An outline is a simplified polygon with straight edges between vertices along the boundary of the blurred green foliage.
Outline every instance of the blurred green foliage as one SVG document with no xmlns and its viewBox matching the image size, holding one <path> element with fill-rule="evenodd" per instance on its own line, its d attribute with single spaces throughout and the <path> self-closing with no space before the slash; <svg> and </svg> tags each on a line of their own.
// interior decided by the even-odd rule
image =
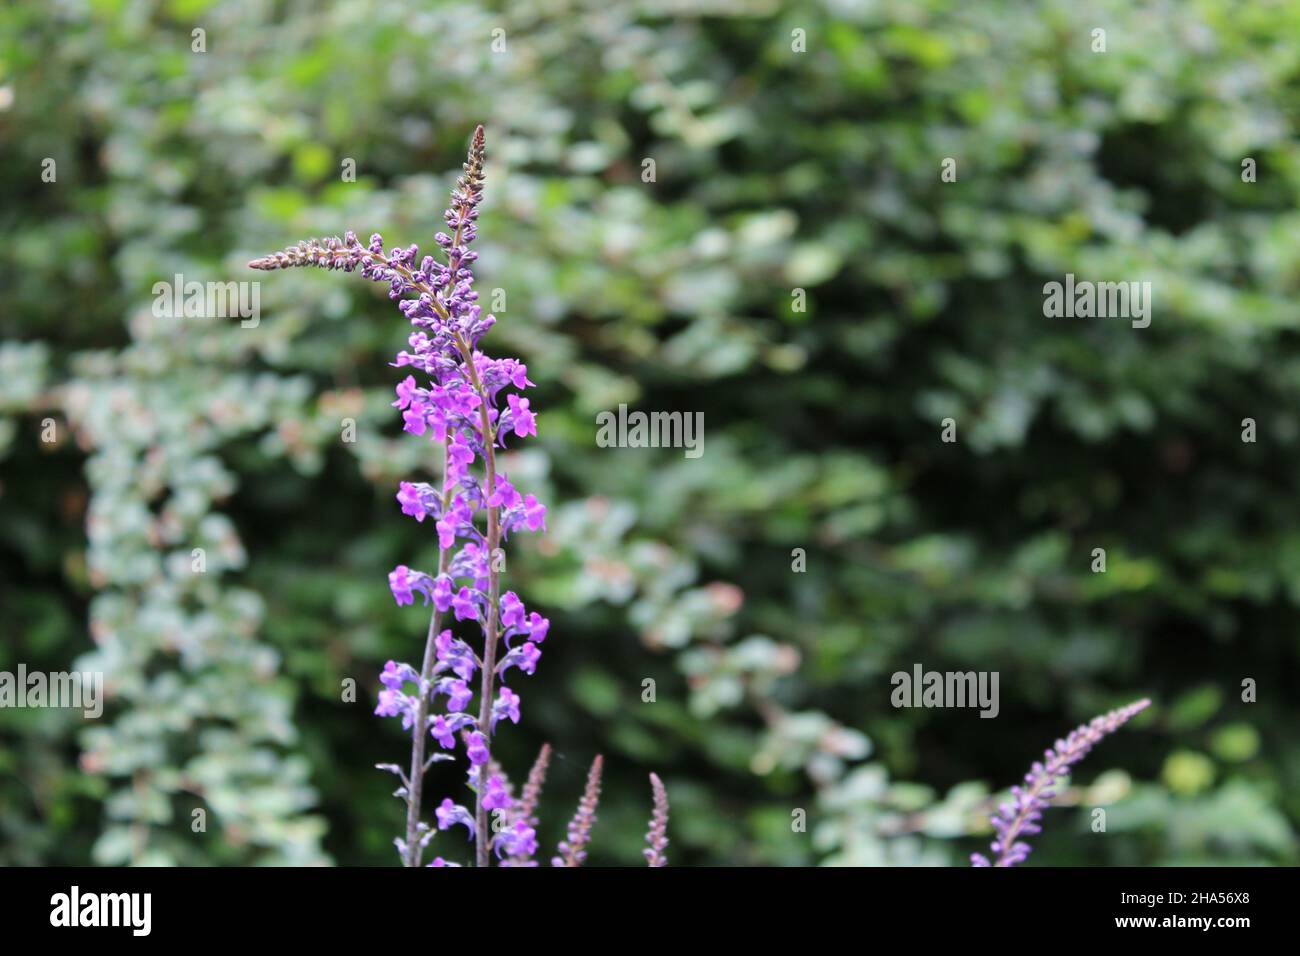
<svg viewBox="0 0 1300 956">
<path fill-rule="evenodd" d="M 112 695 L 104 721 L 57 711 L 0 711 L 0 863 L 389 863 L 402 809 L 373 763 L 402 758 L 403 735 L 370 714 L 381 662 L 418 654 L 421 615 L 393 607 L 384 576 L 395 563 L 429 566 L 437 544 L 392 501 L 397 481 L 430 467 L 388 406 L 405 325 L 379 288 L 316 272 L 263 280 L 260 325 L 153 317 L 155 281 L 255 279 L 244 262 L 303 236 L 355 231 L 428 246 L 474 123 L 488 127 L 489 167 L 478 285 L 506 293 L 493 348 L 528 361 L 542 438 L 509 462 L 509 474 L 553 504 L 550 536 L 511 547 L 510 585 L 554 618 L 545 664 L 524 687 L 524 722 L 503 732 L 498 754 L 518 783 L 544 739 L 557 749 L 543 803 L 543 843 L 559 839 L 593 754 L 604 753 L 607 778 L 592 863 L 636 863 L 655 769 L 669 786 L 674 864 L 955 863 L 988 839 L 987 801 L 1059 735 L 1103 709 L 1149 694 L 1158 706 L 1091 755 L 1047 825 L 1033 863 L 1295 863 L 1300 800 L 1296 611 L 1300 593 L 1300 352 L 1294 303 L 1300 283 L 1300 5 L 1293 3 L 872 0 L 587 3 L 558 0 L 416 5 L 256 0 L 19 0 L 0 11 L 0 668 L 104 669 Z M 919 662 L 931 670 L 999 670 L 1000 715 L 890 708 L 890 674 Z M 1063 275 L 1153 282 L 1154 323 L 1043 318 L 1042 285 Z M 618 405 L 705 412 L 705 454 L 596 447 L 594 417 Z M 460 774 L 438 767 L 429 791 L 450 793 Z M 1106 834 L 1090 829 L 1095 806 L 1109 808 Z M 1106 574 L 1089 571 L 1095 547 L 1107 549 Z M 958 442 L 940 442 L 942 419 L 957 421 Z"/>
</svg>

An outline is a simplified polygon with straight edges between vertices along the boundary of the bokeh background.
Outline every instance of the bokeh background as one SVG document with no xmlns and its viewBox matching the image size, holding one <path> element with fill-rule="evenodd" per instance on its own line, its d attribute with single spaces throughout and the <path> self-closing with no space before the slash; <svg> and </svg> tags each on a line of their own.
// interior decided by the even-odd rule
<svg viewBox="0 0 1300 956">
<path fill-rule="evenodd" d="M 554 620 L 542 668 L 523 683 L 524 721 L 500 734 L 497 754 L 520 781 L 542 740 L 557 750 L 543 801 L 543 851 L 561 837 L 592 756 L 604 754 L 607 780 L 590 862 L 637 864 L 655 769 L 669 784 L 673 864 L 960 864 L 988 842 L 987 807 L 1056 736 L 1103 710 L 1149 694 L 1156 706 L 1089 756 L 1051 814 L 1030 864 L 1296 864 L 1300 798 L 1300 634 L 1300 147 L 1300 3 L 1215 0 L 968 2 L 962 0 L 322 3 L 309 0 L 16 0 L 0 11 L 0 670 L 101 668 L 113 693 L 102 721 L 62 711 L 0 710 L 0 864 L 391 864 L 403 809 L 374 763 L 404 759 L 405 736 L 371 712 L 382 662 L 418 656 L 425 616 L 394 605 L 384 577 L 395 563 L 434 564 L 436 537 L 398 512 L 395 487 L 430 464 L 389 405 L 406 328 L 381 288 L 342 274 L 247 272 L 246 260 L 304 237 L 355 231 L 429 246 L 474 124 L 486 124 L 490 155 L 478 287 L 507 293 L 491 348 L 528 362 L 541 431 L 508 469 L 552 505 L 549 536 L 511 542 L 510 585 Z M 1042 316 L 1042 284 L 1065 274 L 1154 283 L 1153 325 Z M 932 670 L 999 670 L 1001 714 L 891 708 L 889 675 L 919 663 Z M 595 447 L 595 414 L 619 405 L 705 413 L 705 454 Z M 154 318 L 151 286 L 178 273 L 199 281 L 261 280 L 262 324 Z M 461 772 L 438 767 L 429 792 L 455 793 Z M 441 835 L 434 852 L 457 859 L 461 838 Z M 191 548 L 206 548 L 208 573 L 190 574 Z M 958 443 L 939 441 L 943 417 L 958 422 Z M 1092 807 L 1108 808 L 1106 833 L 1092 832 Z M 1107 573 L 1090 572 L 1093 548 L 1107 549 Z"/>
</svg>

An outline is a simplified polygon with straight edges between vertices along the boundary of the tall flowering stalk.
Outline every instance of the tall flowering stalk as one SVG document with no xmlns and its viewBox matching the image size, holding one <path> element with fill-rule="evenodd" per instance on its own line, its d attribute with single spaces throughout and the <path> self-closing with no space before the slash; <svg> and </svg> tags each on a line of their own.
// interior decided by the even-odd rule
<svg viewBox="0 0 1300 956">
<path fill-rule="evenodd" d="M 1053 748 L 1046 751 L 1043 762 L 1035 762 L 1024 779 L 1024 786 L 1012 787 L 1012 802 L 1002 804 L 991 820 L 997 837 L 991 846 L 993 861 L 981 854 L 971 854 L 972 865 L 979 867 L 1008 867 L 1024 862 L 1032 848 L 1020 839 L 1042 832 L 1038 822 L 1055 794 L 1053 786 L 1068 775 L 1073 765 L 1081 761 L 1094 745 L 1151 704 L 1147 698 L 1097 717 L 1074 730 L 1063 740 L 1058 740 Z"/>
<path fill-rule="evenodd" d="M 449 231 L 435 235 L 446 264 L 412 246 L 384 251 L 383 237 L 376 233 L 364 247 L 351 231 L 341 239 L 309 240 L 249 263 L 260 270 L 311 266 L 360 274 L 389 285 L 389 293 L 413 327 L 407 349 L 399 352 L 393 365 L 417 370 L 397 385 L 394 406 L 402 412 L 405 431 L 432 441 L 441 451 L 441 483 L 401 482 L 396 497 L 403 513 L 422 523 L 429 518 L 439 538 L 440 558 L 434 573 L 398 565 L 387 578 L 398 605 L 413 604 L 417 594 L 432 607 L 421 668 L 389 660 L 380 677 L 378 716 L 400 717 L 412 740 L 409 769 L 380 764 L 400 777 L 408 811 L 405 836 L 394 840 L 406 866 L 418 866 L 435 830 L 421 819 L 423 779 L 432 762 L 450 758 L 461 739 L 469 765 L 467 785 L 474 795 L 474 811 L 446 797 L 434 812 L 438 831 L 462 824 L 475 842 L 476 865 L 490 866 L 493 851 L 522 865 L 536 853 L 536 835 L 529 816 L 512 815 L 513 800 L 502 775 L 489 772 L 492 739 L 500 720 L 520 721 L 520 696 L 504 682 L 510 669 L 534 674 L 550 621 L 527 608 L 513 591 L 500 592 L 501 544 L 512 532 L 545 530 L 546 507 L 532 494 L 521 494 L 498 467 L 497 453 L 509 439 L 536 436 L 536 418 L 522 392 L 531 385 L 525 365 L 512 358 L 491 358 L 479 350 L 479 342 L 496 321 L 480 309 L 473 286 L 474 239 L 484 181 L 485 137 L 479 126 L 444 217 Z M 457 622 L 474 621 L 482 638 L 477 649 L 453 634 L 448 614 Z M 495 809 L 513 823 L 493 838 L 486 817 Z M 442 749 L 427 757 L 429 737 Z M 473 680 L 479 674 L 476 713 Z M 446 865 L 440 856 L 429 866 Z"/>
</svg>

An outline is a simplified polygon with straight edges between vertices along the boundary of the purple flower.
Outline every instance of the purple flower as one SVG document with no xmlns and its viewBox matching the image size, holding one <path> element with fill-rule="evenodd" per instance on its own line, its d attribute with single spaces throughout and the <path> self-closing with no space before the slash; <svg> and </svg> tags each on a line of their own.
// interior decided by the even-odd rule
<svg viewBox="0 0 1300 956">
<path fill-rule="evenodd" d="M 432 408 L 427 411 L 427 420 L 431 437 L 435 442 L 442 443 L 446 441 L 448 424 L 447 418 L 441 409 Z"/>
<path fill-rule="evenodd" d="M 513 827 L 498 834 L 495 841 L 495 851 L 499 859 L 502 855 L 530 857 L 536 853 L 537 847 L 536 833 L 534 828 L 530 826 L 523 820 L 517 820 Z"/>
<path fill-rule="evenodd" d="M 384 689 L 379 692 L 375 715 L 385 717 L 401 716 L 404 729 L 408 729 L 413 725 L 419 698 L 402 692 L 407 683 L 421 685 L 420 675 L 409 665 L 389 660 L 379 677 Z"/>
<path fill-rule="evenodd" d="M 497 364 L 503 371 L 505 376 L 515 388 L 522 390 L 528 387 L 533 387 L 534 383 L 527 379 L 527 366 L 513 359 L 503 359 Z"/>
<path fill-rule="evenodd" d="M 451 712 L 446 715 L 438 715 L 427 718 L 430 735 L 445 749 L 453 749 L 455 744 L 455 737 L 456 733 L 476 723 L 473 717 L 465 713 Z"/>
<path fill-rule="evenodd" d="M 507 398 L 509 409 L 512 414 L 513 428 L 515 435 L 521 438 L 537 434 L 534 414 L 529 410 L 530 401 L 511 394 Z"/>
<path fill-rule="evenodd" d="M 410 569 L 404 565 L 398 565 L 389 575 L 390 589 L 398 605 L 413 604 L 413 596 L 411 583 L 409 579 Z"/>
<path fill-rule="evenodd" d="M 424 407 L 412 406 L 404 411 L 403 416 L 405 431 L 417 436 L 423 435 L 427 429 L 428 423 Z"/>
<path fill-rule="evenodd" d="M 391 403 L 393 407 L 404 409 L 408 408 L 417 394 L 418 391 L 415 377 L 408 375 L 405 379 L 396 386 L 396 390 L 397 400 Z"/>
<path fill-rule="evenodd" d="M 993 861 L 980 854 L 972 854 L 971 863 L 977 867 L 1008 867 L 1024 862 L 1032 848 L 1018 838 L 1040 833 L 1039 820 L 1055 795 L 1051 788 L 1068 775 L 1072 766 L 1082 760 L 1095 744 L 1151 704 L 1147 698 L 1097 717 L 1074 730 L 1063 740 L 1058 740 L 1053 748 L 1046 751 L 1043 763 L 1036 762 L 1024 779 L 1024 787 L 1012 787 L 1013 802 L 1002 804 L 991 821 L 997 837 L 991 846 L 994 856 Z"/>
<path fill-rule="evenodd" d="M 453 637 L 450 630 L 443 630 L 435 639 L 435 653 L 439 662 L 446 665 L 464 681 L 470 680 L 478 665 L 473 652 L 466 643 Z"/>
<path fill-rule="evenodd" d="M 462 471 L 474 462 L 474 453 L 465 440 L 464 435 L 458 431 L 448 448 L 449 456 L 449 467 L 455 465 Z"/>
<path fill-rule="evenodd" d="M 471 541 L 466 543 L 453 560 L 450 569 L 453 575 L 472 578 L 472 587 L 479 592 L 486 592 L 490 583 L 490 564 L 488 552 L 477 543 Z"/>
<path fill-rule="evenodd" d="M 428 513 L 420 486 L 409 482 L 400 482 L 399 491 L 396 497 L 404 514 L 415 517 L 417 521 L 422 522 Z"/>
<path fill-rule="evenodd" d="M 378 696 L 378 705 L 374 711 L 375 715 L 387 717 L 397 716 L 403 712 L 403 700 L 405 696 L 397 691 L 389 689 L 381 690 Z"/>
<path fill-rule="evenodd" d="M 445 612 L 451 608 L 453 601 L 452 578 L 446 574 L 438 576 L 434 583 L 432 595 L 435 606 L 439 612 Z"/>
<path fill-rule="evenodd" d="M 502 660 L 497 669 L 499 675 L 503 675 L 511 667 L 517 667 L 524 673 L 531 676 L 535 673 L 536 666 L 540 659 L 541 653 L 533 642 L 528 641 L 521 646 L 510 650 Z"/>
<path fill-rule="evenodd" d="M 524 499 L 523 511 L 526 524 L 532 532 L 544 527 L 547 508 L 532 494 L 527 494 Z"/>
<path fill-rule="evenodd" d="M 462 586 L 453 599 L 452 607 L 457 620 L 475 619 L 479 615 L 474 593 L 467 587 Z"/>
<path fill-rule="evenodd" d="M 446 479 L 449 484 L 460 484 L 466 476 L 469 466 L 474 462 L 475 458 L 473 450 L 466 441 L 463 434 L 458 431 L 451 442 L 447 446 L 447 462 Z"/>
<path fill-rule="evenodd" d="M 503 476 L 498 476 L 493 494 L 488 498 L 487 503 L 489 507 L 497 507 L 510 508 L 515 506 L 520 500 L 520 496 L 511 483 Z"/>
<path fill-rule="evenodd" d="M 454 733 L 444 717 L 440 715 L 434 718 L 430 725 L 430 735 L 445 749 L 453 749 L 455 745 L 455 738 Z"/>
<path fill-rule="evenodd" d="M 499 775 L 493 774 L 488 779 L 486 791 L 482 803 L 483 807 L 489 811 L 498 809 L 509 810 L 513 802 L 506 788 L 502 779 Z"/>
<path fill-rule="evenodd" d="M 449 798 L 445 798 L 435 812 L 439 830 L 446 830 L 457 824 L 463 824 L 469 831 L 470 838 L 473 838 L 475 831 L 474 819 L 471 813 L 463 806 L 456 804 Z"/>
<path fill-rule="evenodd" d="M 472 700 L 473 693 L 464 679 L 452 682 L 448 705 L 450 711 L 465 711 Z"/>
<path fill-rule="evenodd" d="M 469 506 L 462 495 L 455 495 L 447 511 L 436 524 L 441 550 L 447 550 L 453 547 L 462 527 L 472 522 L 473 514 Z"/>
<path fill-rule="evenodd" d="M 502 595 L 500 603 L 501 621 L 506 628 L 522 628 L 525 621 L 525 607 L 513 591 L 508 591 Z"/>
<path fill-rule="evenodd" d="M 472 767 L 478 767 L 487 763 L 490 758 L 487 742 L 483 734 L 477 731 L 469 735 L 467 742 L 467 755 Z"/>
<path fill-rule="evenodd" d="M 508 687 L 502 686 L 499 694 L 493 705 L 491 716 L 491 731 L 495 734 L 496 724 L 500 719 L 507 718 L 514 724 L 518 724 L 520 717 L 520 698 Z"/>
<path fill-rule="evenodd" d="M 449 513 L 435 523 L 439 538 L 440 550 L 448 550 L 454 545 L 456 538 L 456 532 L 457 524 L 453 514 Z"/>
<path fill-rule="evenodd" d="M 410 665 L 389 660 L 380 676 L 381 684 L 393 691 L 400 691 L 407 682 L 419 684 L 419 676 Z"/>
</svg>

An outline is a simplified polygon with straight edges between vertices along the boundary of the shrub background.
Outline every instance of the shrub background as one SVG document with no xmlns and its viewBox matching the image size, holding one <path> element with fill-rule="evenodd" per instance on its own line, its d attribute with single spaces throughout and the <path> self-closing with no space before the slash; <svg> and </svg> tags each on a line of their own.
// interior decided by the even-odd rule
<svg viewBox="0 0 1300 956">
<path fill-rule="evenodd" d="M 431 5 L 187 0 L 19 0 L 0 12 L 0 670 L 103 668 L 114 696 L 94 726 L 64 712 L 0 710 L 0 863 L 391 863 L 401 807 L 373 763 L 401 758 L 403 737 L 371 715 L 379 668 L 423 639 L 420 615 L 393 607 L 385 572 L 434 554 L 434 536 L 400 516 L 392 493 L 422 462 L 388 403 L 398 374 L 385 364 L 407 332 L 379 289 L 305 272 L 262 283 L 262 324 L 152 317 L 154 282 L 256 280 L 245 261 L 303 236 L 381 230 L 390 242 L 429 244 L 472 125 L 488 126 L 489 166 L 479 265 L 481 290 L 504 289 L 499 347 L 528 361 L 545 424 L 540 442 L 509 466 L 555 506 L 548 538 L 511 547 L 510 582 L 553 619 L 547 667 L 529 682 L 524 723 L 502 734 L 499 755 L 518 782 L 543 739 L 557 749 L 543 803 L 543 845 L 559 840 L 593 754 L 605 754 L 607 783 L 591 863 L 636 863 L 654 769 L 669 785 L 673 864 L 958 863 L 987 841 L 987 801 L 1059 735 L 1104 709 L 1149 694 L 1158 706 L 1087 758 L 1030 864 L 1296 863 L 1300 784 L 1296 713 L 1300 539 L 1299 213 L 1300 6 L 1289 2 L 850 2 L 587 3 L 546 0 Z M 891 709 L 889 675 L 919 662 L 931 670 L 999 670 L 1001 714 Z M 1041 286 L 1064 275 L 1154 283 L 1154 322 L 1043 318 Z M 595 447 L 594 415 L 618 406 L 705 412 L 705 454 Z M 189 573 L 191 548 L 206 548 L 208 572 Z M 939 442 L 942 418 L 957 420 L 959 443 Z M 1089 830 L 1094 806 L 1109 808 L 1105 835 Z M 1107 549 L 1107 573 L 1090 573 L 1092 548 Z M 1243 678 L 1259 682 L 1258 703 L 1240 702 Z M 958 182 L 939 181 L 943 158 L 957 159 Z M 58 443 L 39 441 L 44 418 L 58 423 Z M 1242 183 L 1242 158 L 1257 161 L 1258 182 Z M 344 418 L 357 421 L 357 443 L 339 441 Z M 1095 27 L 1107 29 L 1107 53 L 1090 50 Z"/>
</svg>

